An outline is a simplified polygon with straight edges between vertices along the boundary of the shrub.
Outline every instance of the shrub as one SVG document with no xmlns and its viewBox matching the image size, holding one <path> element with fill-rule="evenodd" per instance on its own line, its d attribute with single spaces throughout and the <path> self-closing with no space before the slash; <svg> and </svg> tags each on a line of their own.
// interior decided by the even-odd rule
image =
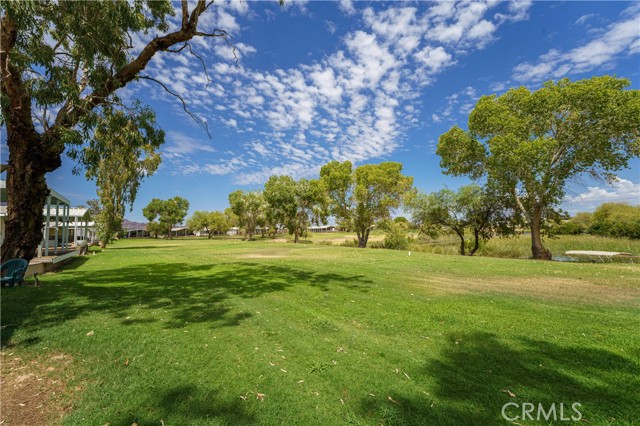
<svg viewBox="0 0 640 426">
<path fill-rule="evenodd" d="M 595 235 L 615 237 L 625 237 L 635 239 L 640 239 L 640 205 L 633 206 L 625 203 L 606 203 L 599 206 L 593 214 L 591 226 L 589 227 L 588 232 Z"/>
</svg>

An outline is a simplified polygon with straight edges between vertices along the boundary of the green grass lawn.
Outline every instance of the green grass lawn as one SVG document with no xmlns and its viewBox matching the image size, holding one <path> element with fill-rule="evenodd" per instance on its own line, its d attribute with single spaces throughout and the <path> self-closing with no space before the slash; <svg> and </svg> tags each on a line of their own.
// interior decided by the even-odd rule
<svg viewBox="0 0 640 426">
<path fill-rule="evenodd" d="M 283 425 L 508 425 L 500 413 L 504 403 L 582 404 L 581 412 L 590 425 L 638 425 L 640 401 L 640 266 L 624 264 L 579 264 L 431 254 L 264 241 L 178 239 L 171 241 L 145 239 L 120 241 L 99 253 L 75 260 L 58 273 L 41 276 L 41 286 L 2 289 L 2 341 L 4 357 L 51 361 L 62 354 L 73 360 L 64 367 L 72 407 L 62 421 L 66 425 Z M 521 425 L 565 424 L 573 422 L 517 421 Z"/>
</svg>

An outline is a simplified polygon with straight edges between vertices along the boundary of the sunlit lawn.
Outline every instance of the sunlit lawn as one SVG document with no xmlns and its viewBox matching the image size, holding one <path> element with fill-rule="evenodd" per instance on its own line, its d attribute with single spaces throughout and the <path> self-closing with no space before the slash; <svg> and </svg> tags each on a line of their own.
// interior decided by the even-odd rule
<svg viewBox="0 0 640 426">
<path fill-rule="evenodd" d="M 177 239 L 172 241 L 144 239 L 118 242 L 103 252 L 75 260 L 61 272 L 42 276 L 41 287 L 2 289 L 3 352 L 25 359 L 43 359 L 57 353 L 71 356 L 72 385 L 80 388 L 69 396 L 74 406 L 63 422 L 70 425 L 188 425 L 247 424 L 332 425 L 354 424 L 479 425 L 513 424 L 501 418 L 501 407 L 508 402 L 582 404 L 582 416 L 592 425 L 637 425 L 640 397 L 640 266 L 624 264 L 579 264 L 440 255 L 263 241 Z M 550 422 L 518 421 L 525 426 Z"/>
</svg>

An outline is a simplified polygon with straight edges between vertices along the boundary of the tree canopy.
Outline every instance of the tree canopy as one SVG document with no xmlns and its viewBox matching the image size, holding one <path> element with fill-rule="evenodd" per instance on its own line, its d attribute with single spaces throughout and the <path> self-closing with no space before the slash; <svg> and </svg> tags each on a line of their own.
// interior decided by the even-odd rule
<svg viewBox="0 0 640 426">
<path fill-rule="evenodd" d="M 150 202 L 143 210 L 143 214 L 150 222 L 151 232 L 163 234 L 170 239 L 172 238 L 171 231 L 174 225 L 182 222 L 186 216 L 189 208 L 189 203 L 186 199 L 176 196 L 170 199 L 165 200 L 154 198 Z"/>
<path fill-rule="evenodd" d="M 238 190 L 231 193 L 228 198 L 231 210 L 238 220 L 238 226 L 244 229 L 246 238 L 250 240 L 254 235 L 256 227 L 264 225 L 265 219 L 266 202 L 262 192 L 252 191 L 254 192 L 246 192 Z"/>
<path fill-rule="evenodd" d="M 325 197 L 318 180 L 301 179 L 297 181 L 289 176 L 271 176 L 265 185 L 264 196 L 268 204 L 267 215 L 273 218 L 276 223 L 285 226 L 294 237 L 294 243 L 298 243 L 300 237 L 305 235 L 310 224 L 316 224 L 325 223 L 327 215 Z"/>
<path fill-rule="evenodd" d="M 187 222 L 187 227 L 192 230 L 197 231 L 201 231 L 203 230 L 207 233 L 209 240 L 213 234 L 223 234 L 227 232 L 231 226 L 228 217 L 223 212 L 217 211 L 195 211 L 191 218 Z"/>
<path fill-rule="evenodd" d="M 395 162 L 386 162 L 378 164 L 366 164 L 353 169 L 352 163 L 348 161 L 342 162 L 332 161 L 321 168 L 320 176 L 323 187 L 329 197 L 331 213 L 341 222 L 356 232 L 360 249 L 366 247 L 370 232 L 377 222 L 390 218 L 391 210 L 401 205 L 405 196 L 410 193 L 414 178 L 402 175 L 402 164 Z"/>
<path fill-rule="evenodd" d="M 533 258 L 550 259 L 551 254 L 543 245 L 541 235 L 546 224 L 559 218 L 558 206 L 564 197 L 566 183 L 584 172 L 596 178 L 613 179 L 615 171 L 626 168 L 631 157 L 640 155 L 640 90 L 626 90 L 630 83 L 626 79 L 604 76 L 573 82 L 567 79 L 545 83 L 543 87 L 533 92 L 524 87 L 514 88 L 499 96 L 494 95 L 481 97 L 470 114 L 467 132 L 455 126 L 440 137 L 437 150 L 445 173 L 486 179 L 487 184 L 502 194 L 508 195 L 515 212 L 531 230 Z"/>
<path fill-rule="evenodd" d="M 461 255 L 472 255 L 478 250 L 480 241 L 490 238 L 498 226 L 499 219 L 503 217 L 503 211 L 496 198 L 489 194 L 478 185 L 469 185 L 461 187 L 458 191 L 445 189 L 429 194 L 419 194 L 412 200 L 411 209 L 413 213 L 413 221 L 419 228 L 420 232 L 434 237 L 444 232 L 454 232 L 460 240 L 460 246 L 459 251 Z M 467 252 L 467 244 L 466 235 L 467 231 L 471 233 L 473 241 Z"/>
</svg>

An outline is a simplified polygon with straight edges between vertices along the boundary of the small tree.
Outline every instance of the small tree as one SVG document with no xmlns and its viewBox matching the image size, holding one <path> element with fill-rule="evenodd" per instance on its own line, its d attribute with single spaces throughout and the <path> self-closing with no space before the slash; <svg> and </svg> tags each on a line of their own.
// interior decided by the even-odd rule
<svg viewBox="0 0 640 426">
<path fill-rule="evenodd" d="M 501 96 L 482 96 L 471 113 L 467 133 L 456 126 L 440 137 L 437 151 L 446 174 L 465 175 L 474 179 L 485 177 L 489 185 L 508 197 L 516 214 L 520 215 L 531 230 L 531 245 L 533 257 L 537 259 L 551 259 L 551 253 L 543 246 L 542 237 L 545 223 L 555 222 L 560 216 L 557 207 L 564 197 L 566 181 L 584 173 L 607 179 L 614 178 L 613 172 L 627 167 L 629 159 L 640 154 L 640 90 L 624 90 L 630 83 L 625 79 L 604 76 L 573 82 L 567 79 L 545 83 L 541 89 L 533 92 L 524 87 L 511 89 Z"/>
<path fill-rule="evenodd" d="M 320 185 L 319 181 L 303 179 L 296 181 L 290 176 L 271 176 L 265 185 L 264 197 L 268 204 L 266 216 L 271 219 L 272 225 L 280 224 L 286 227 L 290 234 L 294 235 L 294 243 L 298 243 L 300 237 L 305 235 L 310 224 L 326 223 L 326 208 L 325 197 Z"/>
<path fill-rule="evenodd" d="M 160 164 L 160 156 L 154 151 L 164 142 L 164 132 L 155 127 L 155 114 L 147 108 L 141 108 L 137 114 L 131 115 L 109 107 L 104 112 L 106 120 L 99 123 L 89 144 L 83 149 L 74 153 L 87 167 L 86 175 L 88 179 L 95 179 L 102 212 L 94 217 L 99 231 L 100 245 L 103 249 L 122 228 L 126 205 L 133 206 L 140 183 L 144 178 L 153 174 Z"/>
<path fill-rule="evenodd" d="M 430 194 L 418 194 L 412 202 L 413 221 L 419 226 L 420 232 L 434 237 L 445 231 L 454 232 L 460 240 L 459 254 L 463 255 L 467 254 L 472 257 L 479 247 L 480 241 L 490 238 L 502 210 L 496 198 L 490 196 L 477 185 L 462 186 L 457 192 L 448 189 L 444 189 Z M 467 253 L 467 248 L 466 234 L 469 230 L 473 237 L 473 244 Z"/>
<path fill-rule="evenodd" d="M 320 175 L 323 188 L 330 200 L 331 212 L 341 225 L 356 231 L 358 240 L 358 247 L 362 248 L 366 247 L 371 229 L 380 221 L 390 218 L 391 209 L 398 208 L 402 203 L 405 196 L 411 193 L 413 178 L 402 175 L 402 164 L 394 162 L 387 162 L 374 165 L 370 164 L 357 167 L 354 171 L 351 161 L 340 162 L 332 161 L 321 168 Z"/>
<path fill-rule="evenodd" d="M 262 192 L 245 192 L 241 190 L 237 190 L 228 195 L 231 210 L 238 219 L 238 225 L 245 230 L 245 235 L 246 239 L 251 240 L 255 232 L 255 228 L 261 224 L 265 223 L 265 212 L 266 204 Z"/>
<path fill-rule="evenodd" d="M 227 218 L 223 212 L 217 211 L 213 211 L 209 212 L 205 211 L 196 211 L 193 215 L 187 222 L 187 228 L 194 230 L 203 230 L 207 233 L 209 240 L 213 234 L 222 234 L 227 232 L 230 226 Z"/>
<path fill-rule="evenodd" d="M 148 224 L 153 228 L 157 226 L 157 233 L 163 233 L 167 238 L 172 239 L 171 230 L 174 225 L 183 221 L 187 214 L 189 206 L 189 202 L 181 197 L 177 196 L 167 200 L 163 200 L 154 198 L 143 210 L 143 215 L 152 223 Z M 156 218 L 158 219 L 158 225 L 152 225 Z"/>
</svg>

